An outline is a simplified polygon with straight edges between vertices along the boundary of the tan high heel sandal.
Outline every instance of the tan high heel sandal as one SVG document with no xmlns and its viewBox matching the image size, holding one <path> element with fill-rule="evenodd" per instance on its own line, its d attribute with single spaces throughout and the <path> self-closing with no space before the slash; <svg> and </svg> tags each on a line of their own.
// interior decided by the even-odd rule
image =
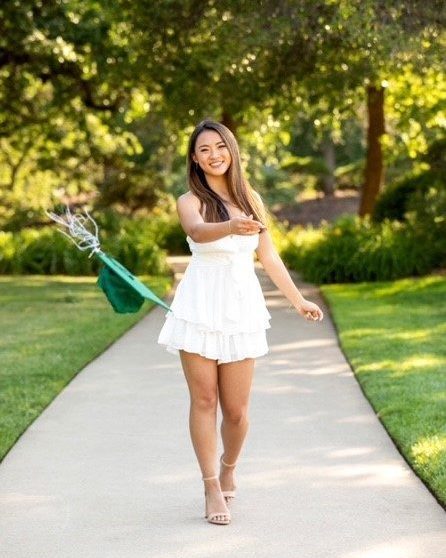
<svg viewBox="0 0 446 558">
<path fill-rule="evenodd" d="M 229 502 L 230 500 L 235 498 L 236 490 L 237 486 L 234 486 L 234 489 L 229 491 L 222 491 L 223 496 L 224 496 L 226 501 Z M 223 466 L 230 468 L 235 467 L 237 463 L 229 464 L 227 464 L 223 459 L 223 455 L 225 454 L 221 454 L 220 461 Z"/>
<path fill-rule="evenodd" d="M 215 512 L 211 514 L 208 514 L 207 507 L 207 497 L 206 499 L 207 494 L 205 489 L 205 519 L 210 523 L 221 525 L 228 525 L 231 521 L 231 517 L 230 513 L 225 511 L 223 512 Z M 217 475 L 210 477 L 202 478 L 203 481 L 218 479 Z M 225 519 L 218 519 L 222 517 Z"/>
</svg>

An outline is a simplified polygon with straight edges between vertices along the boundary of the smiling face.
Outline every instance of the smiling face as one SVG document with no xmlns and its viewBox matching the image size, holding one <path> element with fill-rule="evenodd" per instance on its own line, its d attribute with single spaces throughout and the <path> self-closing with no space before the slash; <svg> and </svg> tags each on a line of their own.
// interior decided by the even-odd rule
<svg viewBox="0 0 446 558">
<path fill-rule="evenodd" d="M 204 129 L 198 136 L 196 140 L 195 147 L 192 157 L 193 161 L 199 164 L 204 173 L 211 176 L 220 176 L 225 174 L 231 165 L 231 156 L 228 148 L 219 133 L 214 130 Z"/>
</svg>

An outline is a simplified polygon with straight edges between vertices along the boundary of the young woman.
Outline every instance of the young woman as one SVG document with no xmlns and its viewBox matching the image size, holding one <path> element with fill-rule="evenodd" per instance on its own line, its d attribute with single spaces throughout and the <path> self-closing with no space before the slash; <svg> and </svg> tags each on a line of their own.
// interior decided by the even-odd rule
<svg viewBox="0 0 446 558">
<path fill-rule="evenodd" d="M 296 287 L 275 248 L 266 227 L 266 212 L 261 199 L 243 177 L 238 146 L 235 137 L 226 126 L 211 120 L 205 120 L 196 127 L 190 138 L 188 152 L 188 173 L 189 191 L 177 199 L 177 211 L 192 254 L 189 264 L 179 284 L 158 340 L 170 352 L 179 354 L 190 394 L 190 434 L 205 485 L 205 516 L 210 523 L 228 524 L 231 519 L 228 504 L 235 495 L 234 471 L 248 428 L 248 407 L 255 360 L 268 352 L 265 332 L 271 319 L 254 268 L 254 251 L 269 277 L 302 316 L 309 320 L 322 320 L 324 314 L 316 304 L 305 299 Z M 220 460 L 220 472 L 216 474 L 217 446 L 216 415 L 218 402 L 222 412 L 221 436 L 224 450 Z"/>
</svg>

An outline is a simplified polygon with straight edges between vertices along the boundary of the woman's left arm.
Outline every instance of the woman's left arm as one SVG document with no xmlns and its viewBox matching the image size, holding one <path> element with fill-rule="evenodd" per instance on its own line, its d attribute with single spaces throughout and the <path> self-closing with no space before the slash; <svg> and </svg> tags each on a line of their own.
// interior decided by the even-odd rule
<svg viewBox="0 0 446 558">
<path fill-rule="evenodd" d="M 323 320 L 323 312 L 316 303 L 306 300 L 295 285 L 286 267 L 276 249 L 269 234 L 268 229 L 259 234 L 259 243 L 256 251 L 258 258 L 264 269 L 273 282 L 282 293 L 303 317 L 309 320 Z"/>
</svg>

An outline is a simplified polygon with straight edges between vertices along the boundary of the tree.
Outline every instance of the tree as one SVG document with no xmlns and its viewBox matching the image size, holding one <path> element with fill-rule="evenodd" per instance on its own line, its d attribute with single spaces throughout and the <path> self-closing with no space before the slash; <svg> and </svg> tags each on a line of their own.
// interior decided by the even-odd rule
<svg viewBox="0 0 446 558">
<path fill-rule="evenodd" d="M 6 170 L 0 177 L 0 204 L 4 207 L 3 223 L 14 214 L 40 213 L 44 204 L 87 195 L 101 205 L 114 204 L 129 212 L 154 205 L 160 192 L 182 177 L 184 143 L 192 124 L 206 115 L 221 119 L 235 131 L 242 142 L 250 135 L 249 117 L 267 128 L 268 143 L 258 138 L 249 146 L 263 151 L 260 158 L 270 161 L 275 139 L 291 136 L 284 119 L 300 117 L 297 98 L 304 99 L 314 122 L 318 148 L 325 162 L 323 182 L 327 194 L 334 188 L 335 145 L 358 108 L 357 98 L 366 90 L 365 78 L 374 87 L 406 64 L 408 55 L 415 59 L 420 46 L 439 29 L 438 2 L 379 2 L 352 0 L 264 0 L 254 3 L 243 0 L 171 0 L 163 2 L 119 0 L 108 4 L 103 0 L 49 0 L 43 3 L 27 1 L 1 4 L 0 9 L 5 31 L 0 38 L 0 120 L 3 151 L 0 155 Z M 432 40 L 429 48 L 422 47 L 423 54 L 436 51 Z M 39 182 L 41 197 L 28 185 Z"/>
<path fill-rule="evenodd" d="M 383 182 L 383 164 L 382 139 L 385 132 L 384 115 L 384 87 L 390 75 L 401 70 L 402 64 L 409 59 L 418 59 L 419 66 L 421 50 L 424 61 L 429 57 L 438 58 L 439 50 L 435 40 L 442 31 L 446 18 L 441 2 L 435 1 L 421 2 L 417 0 L 403 3 L 395 2 L 372 2 L 366 4 L 369 17 L 365 20 L 366 32 L 370 39 L 370 44 L 374 44 L 373 51 L 367 49 L 364 54 L 369 55 L 368 64 L 367 107 L 368 111 L 367 158 L 359 214 L 362 216 L 373 213 L 374 204 Z"/>
<path fill-rule="evenodd" d="M 4 228 L 40 222 L 44 209 L 59 202 L 94 201 L 99 191 L 99 201 L 127 201 L 134 195 L 133 207 L 139 204 L 149 207 L 156 202 L 155 185 L 162 185 L 159 174 L 147 161 L 139 163 L 146 173 L 135 171 L 135 157 L 141 154 L 141 146 L 127 124 L 140 100 L 135 86 L 138 77 L 132 73 L 131 56 L 125 38 L 128 31 L 105 1 L 85 2 L 49 0 L 45 2 L 8 2 L 0 5 L 0 15 L 4 24 L 4 31 L 0 38 L 0 128 L 1 146 L 0 159 L 5 169 L 0 178 L 0 221 Z M 118 193 L 125 191 L 120 200 Z"/>
<path fill-rule="evenodd" d="M 363 216 L 373 212 L 374 204 L 383 183 L 383 157 L 381 145 L 381 138 L 385 132 L 384 117 L 384 86 L 369 85 L 367 88 L 367 110 L 368 118 L 367 141 L 367 153 L 363 188 L 359 211 L 359 215 Z"/>
<path fill-rule="evenodd" d="M 330 4 L 337 6 L 337 13 L 320 16 L 320 23 L 327 31 L 332 40 L 322 37 L 315 66 L 303 82 L 294 85 L 297 89 L 311 91 L 313 96 L 319 98 L 322 106 L 331 107 L 345 104 L 340 100 L 365 90 L 368 110 L 367 159 L 365 171 L 360 214 L 370 213 L 383 181 L 383 157 L 381 144 L 384 133 L 384 83 L 411 59 L 421 73 L 426 59 L 441 60 L 441 46 L 444 41 L 444 25 L 446 17 L 440 1 L 378 2 L 373 1 L 339 0 Z"/>
</svg>

